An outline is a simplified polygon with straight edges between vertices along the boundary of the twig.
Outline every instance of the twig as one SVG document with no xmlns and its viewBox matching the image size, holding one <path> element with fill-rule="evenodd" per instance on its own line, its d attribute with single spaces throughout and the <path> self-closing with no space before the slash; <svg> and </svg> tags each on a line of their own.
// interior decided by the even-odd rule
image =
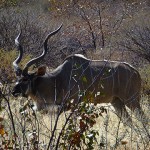
<svg viewBox="0 0 150 150">
<path fill-rule="evenodd" d="M 16 140 L 17 134 L 16 133 L 14 121 L 11 109 L 9 101 L 4 95 L 3 93 L 2 96 L 5 100 L 7 102 L 8 108 L 10 115 L 12 125 L 14 136 L 15 145 L 15 149 L 16 149 L 17 139 Z"/>
</svg>

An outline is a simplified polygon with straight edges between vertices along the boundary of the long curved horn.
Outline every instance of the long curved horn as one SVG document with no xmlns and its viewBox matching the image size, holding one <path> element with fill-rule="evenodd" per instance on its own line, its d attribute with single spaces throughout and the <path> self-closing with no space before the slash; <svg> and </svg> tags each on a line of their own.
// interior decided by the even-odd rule
<svg viewBox="0 0 150 150">
<path fill-rule="evenodd" d="M 19 54 L 15 61 L 14 60 L 13 65 L 16 75 L 19 76 L 22 74 L 22 71 L 18 65 L 20 62 L 22 58 L 23 54 L 23 49 L 19 42 L 19 39 L 21 35 L 21 31 L 16 38 L 15 41 L 15 45 L 16 45 L 19 52 Z"/>
<path fill-rule="evenodd" d="M 43 52 L 40 56 L 32 59 L 26 64 L 23 70 L 23 75 L 27 75 L 28 73 L 28 68 L 32 65 L 39 61 L 40 60 L 44 58 L 47 53 L 48 48 L 47 47 L 47 43 L 49 38 L 54 35 L 61 29 L 62 25 L 62 23 L 56 30 L 48 34 L 43 44 L 44 47 Z"/>
</svg>

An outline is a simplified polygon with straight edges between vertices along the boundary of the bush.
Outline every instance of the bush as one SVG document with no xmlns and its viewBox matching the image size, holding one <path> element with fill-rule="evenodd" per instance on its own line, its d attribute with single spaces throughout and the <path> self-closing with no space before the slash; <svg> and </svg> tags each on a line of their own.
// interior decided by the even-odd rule
<svg viewBox="0 0 150 150">
<path fill-rule="evenodd" d="M 150 95 L 150 65 L 145 65 L 144 67 L 140 69 L 140 72 L 142 80 L 143 86 L 142 84 L 143 91 L 144 93 Z"/>
<path fill-rule="evenodd" d="M 15 50 L 10 51 L 6 51 L 2 49 L 0 49 L 0 75 L 1 75 L 0 77 L 0 81 L 2 84 L 7 83 L 13 82 L 11 81 L 15 79 L 15 72 L 14 72 L 12 67 L 12 63 L 15 59 L 17 54 L 17 51 Z M 30 58 L 30 55 L 29 55 L 25 57 L 21 63 L 21 68 L 22 66 L 22 65 L 26 63 Z"/>
<path fill-rule="evenodd" d="M 120 44 L 123 48 L 124 49 L 130 52 L 132 52 L 138 56 L 140 58 L 144 59 L 149 62 L 150 62 L 150 43 L 149 45 L 150 37 L 150 21 L 148 16 L 146 20 L 147 21 L 141 20 L 140 21 L 142 22 L 142 26 L 140 23 L 137 23 L 133 25 L 127 29 L 124 30 L 123 35 L 124 35 L 123 39 L 120 43 Z"/>
</svg>

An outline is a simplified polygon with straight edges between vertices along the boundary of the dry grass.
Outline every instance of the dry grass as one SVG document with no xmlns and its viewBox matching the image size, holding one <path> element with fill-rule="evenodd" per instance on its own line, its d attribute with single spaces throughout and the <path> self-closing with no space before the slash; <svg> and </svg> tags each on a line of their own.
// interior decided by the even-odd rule
<svg viewBox="0 0 150 150">
<path fill-rule="evenodd" d="M 149 140 L 143 127 L 142 126 L 141 122 L 137 121 L 137 120 L 134 116 L 132 117 L 134 121 L 134 125 L 136 124 L 135 130 L 123 125 L 123 124 L 120 120 L 116 115 L 113 108 L 110 104 L 104 105 L 97 105 L 97 110 L 100 106 L 104 106 L 107 110 L 107 114 L 104 114 L 97 119 L 96 123 L 93 127 L 93 129 L 98 131 L 99 132 L 99 136 L 97 136 L 97 139 L 98 143 L 95 143 L 95 150 L 104 149 L 127 150 L 137 150 L 135 149 L 144 150 L 149 150 L 150 145 Z M 56 108 L 53 107 L 49 108 L 49 110 L 47 114 L 45 114 L 41 112 L 36 112 L 34 117 L 31 109 L 26 109 L 26 115 L 19 113 L 19 110 L 22 104 L 22 99 L 23 98 L 15 100 L 11 100 L 11 109 L 13 114 L 13 118 L 17 135 L 20 140 L 22 140 L 24 134 L 26 135 L 27 139 L 31 142 L 32 137 L 32 133 L 35 129 L 37 131 L 36 132 L 39 136 L 39 147 L 44 150 L 47 146 L 52 133 L 53 129 L 55 125 L 57 116 L 56 112 Z M 5 130 L 8 134 L 10 139 L 12 136 L 12 123 L 8 109 L 7 105 L 4 101 L 3 107 L 4 105 L 6 109 L 1 112 L 1 117 L 5 118 L 4 119 L 3 124 L 5 126 Z M 69 111 L 61 114 L 60 118 L 59 118 L 54 138 L 54 142 L 56 140 L 57 142 L 57 138 L 65 123 L 66 119 L 70 112 Z M 150 114 L 149 110 L 147 103 L 149 98 L 143 97 L 142 105 L 147 116 Z M 149 129 L 150 125 L 150 123 L 147 124 L 147 129 Z M 25 133 L 22 133 L 22 130 L 24 126 Z"/>
</svg>

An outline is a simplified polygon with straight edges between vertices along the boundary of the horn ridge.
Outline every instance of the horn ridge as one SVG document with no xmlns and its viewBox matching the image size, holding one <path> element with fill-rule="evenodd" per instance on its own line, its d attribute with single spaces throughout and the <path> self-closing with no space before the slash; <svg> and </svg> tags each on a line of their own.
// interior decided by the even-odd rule
<svg viewBox="0 0 150 150">
<path fill-rule="evenodd" d="M 17 47 L 18 52 L 19 50 L 19 55 L 18 56 L 13 63 L 13 65 L 16 75 L 19 76 L 21 75 L 22 71 L 18 65 L 22 59 L 23 53 L 23 49 L 19 41 L 20 35 L 21 37 L 22 32 L 20 32 L 16 38 L 15 40 L 15 44 Z"/>
<path fill-rule="evenodd" d="M 47 47 L 47 43 L 49 38 L 54 35 L 62 28 L 62 23 L 56 30 L 48 34 L 45 39 L 43 45 L 44 46 L 42 54 L 39 56 L 30 60 L 25 66 L 23 70 L 23 75 L 27 75 L 28 73 L 28 68 L 32 65 L 44 58 L 47 53 L 48 48 Z"/>
</svg>

